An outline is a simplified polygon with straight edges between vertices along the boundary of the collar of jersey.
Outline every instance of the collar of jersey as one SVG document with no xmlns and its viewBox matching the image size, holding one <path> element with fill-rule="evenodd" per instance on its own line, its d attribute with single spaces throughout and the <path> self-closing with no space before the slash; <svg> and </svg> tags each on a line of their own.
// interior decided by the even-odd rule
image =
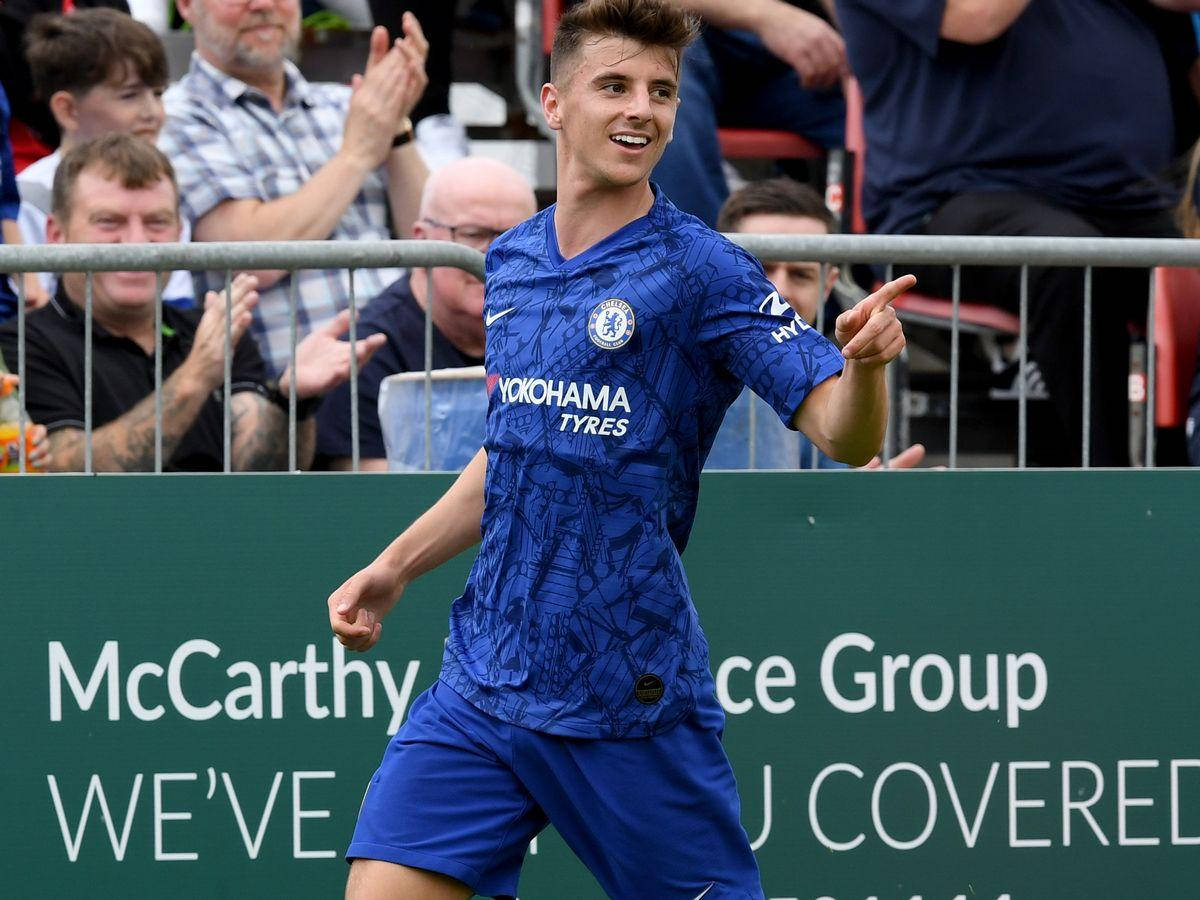
<svg viewBox="0 0 1200 900">
<path fill-rule="evenodd" d="M 548 259 L 553 267 L 563 269 L 572 269 L 587 265 L 590 261 L 603 254 L 611 247 L 619 244 L 648 230 L 663 199 L 660 189 L 651 182 L 655 199 L 647 214 L 626 224 L 568 260 L 562 256 L 554 223 L 554 211 L 556 204 L 547 209 L 546 226 L 546 239 Z"/>
</svg>

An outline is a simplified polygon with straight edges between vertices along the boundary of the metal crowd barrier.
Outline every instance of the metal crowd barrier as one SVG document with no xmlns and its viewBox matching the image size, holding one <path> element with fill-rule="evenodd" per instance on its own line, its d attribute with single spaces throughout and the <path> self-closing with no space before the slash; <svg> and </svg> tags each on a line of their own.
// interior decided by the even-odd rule
<svg viewBox="0 0 1200 900">
<path fill-rule="evenodd" d="M 351 296 L 350 341 L 356 340 L 357 314 L 353 272 L 356 268 L 453 266 L 482 277 L 483 254 L 456 243 L 431 241 L 344 242 L 308 241 L 300 242 L 0 246 L 0 272 L 86 272 L 85 319 L 85 472 L 92 473 L 92 273 L 99 271 L 138 270 L 159 272 L 155 360 L 156 431 L 155 472 L 162 472 L 161 341 L 161 293 L 164 273 L 179 269 L 226 273 L 226 351 L 224 392 L 224 470 L 231 471 L 231 397 L 232 327 L 228 288 L 233 272 L 245 269 L 349 269 Z M 759 259 L 847 264 L 887 262 L 889 276 L 897 265 L 950 265 L 953 271 L 950 378 L 949 467 L 957 466 L 961 266 L 968 265 L 1012 266 L 1021 268 L 1019 358 L 1022 373 L 1026 364 L 1028 331 L 1028 275 L 1031 265 L 1084 268 L 1083 399 L 1083 466 L 1089 466 L 1089 438 L 1092 272 L 1094 267 L 1200 267 L 1200 241 L 1159 239 L 880 236 L 729 235 Z M 1149 272 L 1147 305 L 1148 385 L 1147 408 L 1152 411 L 1155 403 L 1154 280 Z M 426 468 L 429 464 L 433 300 L 426 308 Z M 1018 467 L 1025 467 L 1027 400 L 1025 378 L 1019 377 Z M 296 470 L 296 395 L 292 378 L 288 414 L 288 470 Z M 23 295 L 18 306 L 18 374 L 25 385 L 25 313 Z M 357 391 L 351 390 L 352 469 L 359 470 Z M 1154 466 L 1154 431 L 1151 411 L 1148 417 L 1144 449 L 1147 466 Z M 294 363 L 297 338 L 297 301 L 293 278 L 290 307 L 292 325 L 291 358 Z M 23 420 L 19 470 L 26 470 Z M 357 380 L 357 364 L 351 353 L 351 383 Z"/>
<path fill-rule="evenodd" d="M 349 338 L 352 345 L 357 339 L 358 304 L 354 288 L 354 269 L 451 265 L 483 278 L 483 253 L 456 243 L 437 241 L 342 242 L 300 241 L 296 242 L 242 242 L 12 246 L 0 245 L 0 272 L 86 272 L 85 301 L 84 401 L 85 473 L 93 473 L 92 366 L 93 320 L 92 276 L 95 271 L 157 271 L 155 341 L 155 473 L 162 473 L 162 293 L 164 273 L 180 269 L 195 271 L 224 271 L 226 305 L 223 442 L 224 472 L 231 472 L 232 455 L 231 389 L 232 365 L 232 306 L 229 288 L 234 270 L 282 269 L 293 275 L 300 269 L 346 268 L 349 272 L 350 308 Z M 295 378 L 290 379 L 288 407 L 288 470 L 297 470 L 296 405 Z M 23 279 L 18 278 L 18 374 L 22 385 L 27 385 L 25 367 L 25 303 Z M 296 279 L 292 277 L 289 297 L 291 324 L 290 359 L 294 367 L 298 339 Z M 352 469 L 359 470 L 358 393 L 351 389 Z M 426 309 L 425 358 L 426 373 L 432 369 L 432 301 Z M 27 472 L 25 437 L 26 416 L 21 410 L 19 472 Z M 350 353 L 350 383 L 357 382 L 357 359 Z M 427 421 L 432 387 L 427 374 L 426 405 Z"/>
</svg>

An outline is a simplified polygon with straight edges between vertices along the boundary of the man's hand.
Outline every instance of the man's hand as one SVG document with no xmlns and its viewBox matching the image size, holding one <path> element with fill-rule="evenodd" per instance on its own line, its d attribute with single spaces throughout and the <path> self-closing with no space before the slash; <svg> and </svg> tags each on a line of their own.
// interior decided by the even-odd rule
<svg viewBox="0 0 1200 900">
<path fill-rule="evenodd" d="M 214 390 L 224 382 L 226 304 L 224 294 L 209 290 L 205 297 L 205 308 L 194 337 L 192 347 L 184 364 L 192 376 L 198 378 L 207 390 Z M 231 348 L 235 348 L 252 320 L 252 311 L 258 302 L 257 277 L 240 272 L 231 282 L 232 322 Z"/>
<path fill-rule="evenodd" d="M 835 328 L 835 338 L 842 347 L 843 357 L 861 367 L 882 367 L 900 355 L 905 346 L 903 330 L 891 302 L 917 282 L 913 275 L 905 275 L 884 285 L 878 290 L 838 316 Z"/>
<path fill-rule="evenodd" d="M 382 619 L 397 602 L 405 587 L 393 571 L 377 560 L 353 576 L 331 594 L 328 600 L 329 619 L 332 631 L 342 645 L 348 649 L 363 652 L 376 645 L 381 633 Z"/>
<path fill-rule="evenodd" d="M 392 150 L 392 140 L 422 95 L 428 80 L 425 71 L 428 44 L 415 17 L 406 12 L 403 19 L 405 37 L 396 39 L 389 49 L 387 30 L 380 26 L 372 32 L 366 69 L 363 75 L 354 75 L 351 82 L 352 94 L 343 134 L 342 151 L 369 171 L 382 164 Z"/>
<path fill-rule="evenodd" d="M 50 295 L 42 285 L 40 277 L 35 273 L 25 273 L 23 277 L 26 310 L 32 310 L 44 306 L 50 301 Z"/>
<path fill-rule="evenodd" d="M 296 345 L 296 394 L 298 399 L 318 397 L 346 381 L 350 374 L 350 343 L 339 339 L 349 330 L 350 313 L 348 309 L 343 311 L 327 325 L 313 332 Z M 356 341 L 354 349 L 360 369 L 386 341 L 386 336 L 380 332 Z M 279 390 L 286 395 L 290 389 L 292 370 L 290 365 L 279 379 Z"/>
<path fill-rule="evenodd" d="M 792 66 L 798 73 L 803 87 L 811 89 L 827 89 L 836 86 L 849 72 L 844 41 L 838 32 L 821 18 L 798 8 L 782 3 L 775 3 L 756 32 L 770 52 Z"/>
<path fill-rule="evenodd" d="M 28 426 L 27 437 L 27 467 L 31 469 L 46 470 L 52 461 L 52 452 L 45 425 L 38 424 Z"/>
</svg>

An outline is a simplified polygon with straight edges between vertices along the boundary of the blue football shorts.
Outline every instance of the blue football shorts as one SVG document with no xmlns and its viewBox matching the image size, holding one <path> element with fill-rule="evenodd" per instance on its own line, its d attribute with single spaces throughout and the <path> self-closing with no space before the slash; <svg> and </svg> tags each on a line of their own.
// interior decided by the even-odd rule
<svg viewBox="0 0 1200 900">
<path fill-rule="evenodd" d="M 734 776 L 720 739 L 723 718 L 719 710 L 695 712 L 662 735 L 633 739 L 580 739 L 548 734 L 516 726 L 481 712 L 440 680 L 414 701 L 409 717 L 390 742 L 365 795 L 347 857 L 377 859 L 443 873 L 463 882 L 482 897 L 514 897 L 529 842 L 551 821 L 611 898 L 704 900 L 763 898 L 758 868 L 742 823 Z"/>
</svg>

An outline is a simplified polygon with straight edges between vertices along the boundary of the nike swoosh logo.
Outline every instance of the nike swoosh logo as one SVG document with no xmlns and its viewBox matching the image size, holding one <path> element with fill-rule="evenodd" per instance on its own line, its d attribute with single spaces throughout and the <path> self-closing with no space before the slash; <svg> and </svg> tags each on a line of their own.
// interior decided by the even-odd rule
<svg viewBox="0 0 1200 900">
<path fill-rule="evenodd" d="M 500 319 L 513 311 L 516 307 L 511 307 L 496 313 L 487 315 L 485 319 L 485 327 L 489 327 Z"/>
<path fill-rule="evenodd" d="M 715 886 L 715 882 L 711 883 L 692 900 L 700 900 L 708 894 L 711 889 Z"/>
</svg>

